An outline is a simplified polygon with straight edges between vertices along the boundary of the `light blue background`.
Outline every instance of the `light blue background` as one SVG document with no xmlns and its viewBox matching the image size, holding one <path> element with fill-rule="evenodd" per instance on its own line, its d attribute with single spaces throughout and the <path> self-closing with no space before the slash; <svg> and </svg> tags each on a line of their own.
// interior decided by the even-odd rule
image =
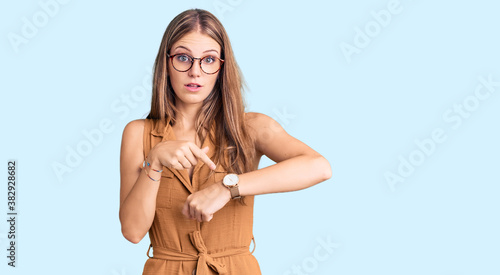
<svg viewBox="0 0 500 275">
<path fill-rule="evenodd" d="M 190 1 L 73 1 L 60 6 L 59 11 L 16 51 L 8 36 L 21 34 L 24 16 L 33 23 L 33 15 L 43 11 L 38 1 L 2 1 L 0 10 L 1 78 L 1 169 L 6 171 L 8 159 L 18 160 L 18 268 L 7 267 L 7 222 L 0 223 L 0 274 L 141 274 L 150 240 L 147 236 L 136 246 L 121 236 L 119 218 L 119 159 L 122 130 L 129 121 L 146 117 L 150 104 L 150 89 L 145 97 L 133 100 L 134 106 L 127 106 L 122 98 L 141 88 L 157 53 L 164 30 L 172 18 L 185 9 L 196 7 L 207 9 L 219 17 L 227 29 L 238 61 L 249 87 L 246 96 L 249 110 L 271 115 L 291 134 L 324 155 L 332 164 L 333 178 L 316 186 L 299 192 L 256 196 L 254 230 L 257 245 L 255 253 L 264 274 L 293 274 L 293 266 L 299 266 L 305 274 L 463 275 L 500 273 L 499 177 L 500 131 L 500 87 L 479 103 L 458 128 L 442 117 L 457 104 L 472 104 L 479 77 L 500 81 L 499 5 L 497 1 L 399 1 L 400 12 L 391 16 L 390 22 L 371 38 L 370 43 L 348 59 L 341 49 L 342 42 L 354 45 L 356 28 L 376 27 L 371 12 L 386 9 L 390 1 L 253 1 L 242 0 Z M 82 132 L 98 128 L 101 120 L 110 120 L 113 128 L 72 171 L 58 179 L 52 165 L 57 162 L 65 165 L 68 151 L 87 139 Z M 419 147 L 413 141 L 428 139 L 435 128 L 442 129 L 446 136 L 411 174 L 392 189 L 384 176 L 387 172 L 398 173 L 399 157 L 418 156 Z M 0 208 L 6 217 L 6 172 L 0 190 Z M 317 240 L 335 242 L 336 248 L 327 253 Z M 269 160 L 263 160 L 260 167 L 272 164 Z"/>
</svg>

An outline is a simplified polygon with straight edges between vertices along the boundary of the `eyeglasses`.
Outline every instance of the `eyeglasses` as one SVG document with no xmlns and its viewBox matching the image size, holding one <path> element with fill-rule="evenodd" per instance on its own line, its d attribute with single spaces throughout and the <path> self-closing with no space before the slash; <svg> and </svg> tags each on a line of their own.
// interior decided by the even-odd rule
<svg viewBox="0 0 500 275">
<path fill-rule="evenodd" d="M 217 57 L 211 55 L 200 58 L 195 58 L 189 55 L 185 54 L 178 54 L 172 55 L 166 54 L 171 60 L 174 69 L 180 72 L 185 72 L 190 70 L 195 60 L 199 60 L 201 70 L 207 74 L 214 74 L 218 72 L 222 66 L 224 60 Z"/>
</svg>

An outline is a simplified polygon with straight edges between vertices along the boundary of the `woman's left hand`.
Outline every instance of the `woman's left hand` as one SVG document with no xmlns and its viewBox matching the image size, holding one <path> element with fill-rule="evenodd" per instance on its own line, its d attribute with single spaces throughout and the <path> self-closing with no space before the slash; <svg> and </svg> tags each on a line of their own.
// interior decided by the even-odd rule
<svg viewBox="0 0 500 275">
<path fill-rule="evenodd" d="M 213 218 L 213 214 L 222 208 L 231 199 L 230 190 L 223 186 L 221 182 L 219 182 L 209 186 L 206 188 L 189 195 L 183 207 L 182 211 L 183 215 L 190 219 L 195 219 L 199 222 L 208 222 Z"/>
</svg>

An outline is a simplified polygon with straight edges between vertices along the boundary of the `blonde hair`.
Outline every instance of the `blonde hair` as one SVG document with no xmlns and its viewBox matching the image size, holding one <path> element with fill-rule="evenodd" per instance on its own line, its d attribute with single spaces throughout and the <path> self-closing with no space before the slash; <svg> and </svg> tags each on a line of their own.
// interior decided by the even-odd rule
<svg viewBox="0 0 500 275">
<path fill-rule="evenodd" d="M 246 127 L 244 117 L 245 104 L 242 94 L 244 81 L 240 70 L 235 59 L 228 35 L 221 23 L 215 16 L 206 10 L 198 9 L 191 9 L 183 12 L 176 16 L 167 27 L 162 39 L 160 47 L 154 65 L 152 98 L 151 103 L 151 110 L 147 118 L 166 122 L 170 121 L 173 126 L 176 120 L 175 96 L 170 81 L 167 68 L 168 64 L 166 56 L 173 44 L 186 34 L 193 31 L 198 31 L 209 36 L 221 46 L 221 58 L 224 62 L 218 74 L 216 82 L 212 91 L 204 101 L 196 120 L 196 132 L 199 140 L 203 140 L 205 133 L 211 133 L 210 128 L 215 121 L 215 136 L 209 135 L 210 140 L 215 146 L 214 161 L 219 163 L 229 172 L 238 173 L 238 174 L 254 170 L 253 164 L 254 152 L 253 143 Z"/>
</svg>

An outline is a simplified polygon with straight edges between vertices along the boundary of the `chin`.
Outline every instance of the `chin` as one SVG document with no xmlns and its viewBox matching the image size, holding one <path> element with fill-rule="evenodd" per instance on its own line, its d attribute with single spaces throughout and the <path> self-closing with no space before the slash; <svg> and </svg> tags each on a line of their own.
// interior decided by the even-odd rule
<svg viewBox="0 0 500 275">
<path fill-rule="evenodd" d="M 176 93 L 176 102 L 181 102 L 187 104 L 201 104 L 207 98 L 209 94 L 203 94 L 195 93 L 187 92 L 189 93 L 184 93 L 180 96 L 179 97 Z"/>
</svg>

